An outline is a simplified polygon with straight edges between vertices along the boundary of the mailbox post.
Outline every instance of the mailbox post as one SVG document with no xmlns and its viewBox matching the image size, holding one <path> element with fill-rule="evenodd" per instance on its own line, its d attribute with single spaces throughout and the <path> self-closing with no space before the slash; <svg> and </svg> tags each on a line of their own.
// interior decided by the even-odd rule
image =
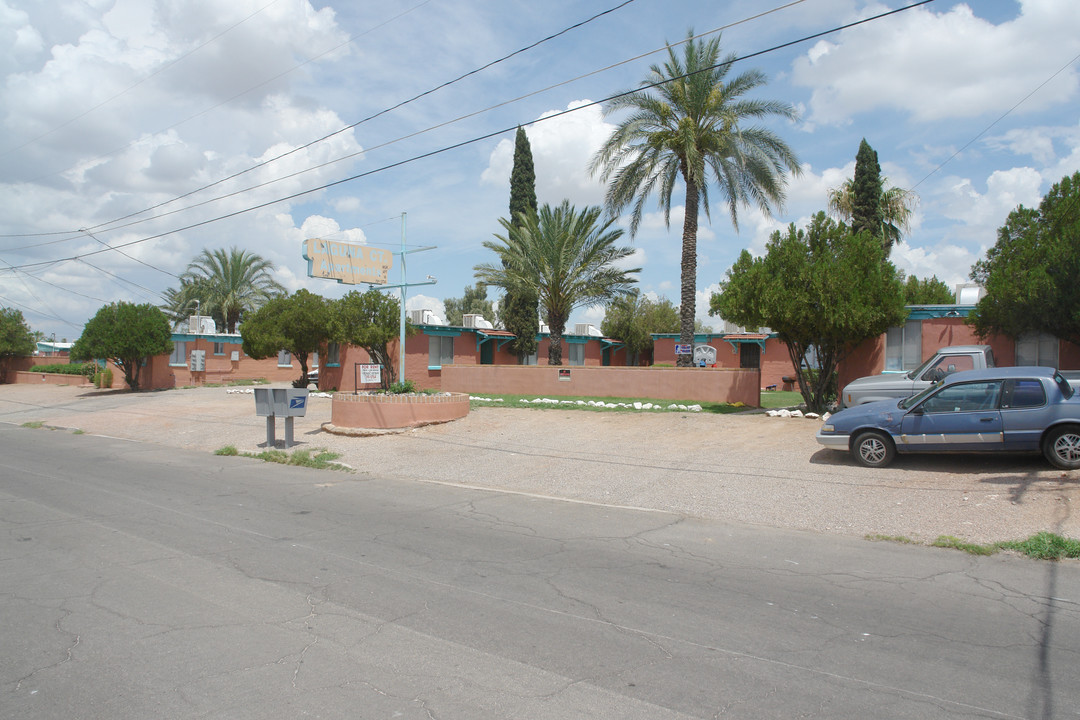
<svg viewBox="0 0 1080 720">
<path fill-rule="evenodd" d="M 285 447 L 289 448 L 294 444 L 293 437 L 293 421 L 295 417 L 305 417 L 309 393 L 308 389 L 282 388 L 254 388 L 257 416 L 265 416 L 267 431 L 267 447 L 276 447 L 276 417 L 283 417 L 285 421 Z"/>
</svg>

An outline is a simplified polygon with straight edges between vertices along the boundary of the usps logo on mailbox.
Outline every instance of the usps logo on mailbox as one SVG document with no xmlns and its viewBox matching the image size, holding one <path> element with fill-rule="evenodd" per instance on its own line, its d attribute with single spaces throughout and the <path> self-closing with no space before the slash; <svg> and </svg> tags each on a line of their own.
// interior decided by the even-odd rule
<svg viewBox="0 0 1080 720">
<path fill-rule="evenodd" d="M 305 406 L 307 397 L 302 396 L 290 398 L 290 402 L 289 407 L 290 410 L 297 409 L 303 409 Z"/>
</svg>

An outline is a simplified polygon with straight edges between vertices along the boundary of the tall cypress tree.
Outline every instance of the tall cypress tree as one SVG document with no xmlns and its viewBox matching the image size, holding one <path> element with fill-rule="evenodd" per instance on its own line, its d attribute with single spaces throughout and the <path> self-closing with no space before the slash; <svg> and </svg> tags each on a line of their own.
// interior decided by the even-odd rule
<svg viewBox="0 0 1080 720">
<path fill-rule="evenodd" d="M 883 216 L 881 204 L 882 190 L 882 182 L 877 154 L 864 138 L 860 144 L 856 159 L 855 171 L 853 180 L 852 231 L 857 233 L 861 230 L 866 230 L 875 237 L 883 238 Z"/>
<path fill-rule="evenodd" d="M 506 290 L 500 310 L 504 328 L 517 336 L 510 346 L 521 362 L 527 356 L 536 352 L 537 346 L 536 337 L 539 330 L 538 311 L 538 298 L 535 288 L 519 287 Z M 509 206 L 511 223 L 516 226 L 520 224 L 520 214 L 531 214 L 537 212 L 537 202 L 535 190 L 535 172 L 531 148 L 524 129 L 519 126 L 516 134 L 514 160 L 510 181 L 510 199 Z"/>
</svg>

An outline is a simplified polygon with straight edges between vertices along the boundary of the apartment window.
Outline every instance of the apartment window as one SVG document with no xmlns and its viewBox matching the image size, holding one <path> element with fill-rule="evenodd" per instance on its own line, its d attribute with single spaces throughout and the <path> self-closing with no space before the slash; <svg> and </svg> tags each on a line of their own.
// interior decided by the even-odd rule
<svg viewBox="0 0 1080 720">
<path fill-rule="evenodd" d="M 454 338 L 450 336 L 431 336 L 429 339 L 429 369 L 439 369 L 443 365 L 453 364 L 453 342 Z"/>
<path fill-rule="evenodd" d="M 904 325 L 889 328 L 886 335 L 885 362 L 885 370 L 898 372 L 912 370 L 919 366 L 922 360 L 922 348 L 921 337 L 922 323 L 918 320 L 909 320 Z"/>
<path fill-rule="evenodd" d="M 187 366 L 186 341 L 174 341 L 174 347 L 169 359 L 169 365 L 174 366 Z"/>
<path fill-rule="evenodd" d="M 292 367 L 291 355 L 288 350 L 280 350 L 278 356 L 278 367 Z"/>
<path fill-rule="evenodd" d="M 581 343 L 568 343 L 568 365 L 584 365 L 585 357 L 585 345 Z"/>
<path fill-rule="evenodd" d="M 213 342 L 213 355 L 225 355 L 225 342 Z"/>
<path fill-rule="evenodd" d="M 538 352 L 534 352 L 524 357 L 521 362 L 522 365 L 538 365 Z"/>
<path fill-rule="evenodd" d="M 317 351 L 311 354 L 310 362 L 309 364 L 311 369 L 317 369 L 319 366 L 319 355 Z"/>
<path fill-rule="evenodd" d="M 329 343 L 327 350 L 327 366 L 340 366 L 340 345 L 337 343 Z"/>
<path fill-rule="evenodd" d="M 1028 332 L 1020 335 L 1016 342 L 1016 365 L 1036 365 L 1058 368 L 1058 350 L 1059 344 L 1057 338 L 1047 333 L 1040 333 Z"/>
</svg>

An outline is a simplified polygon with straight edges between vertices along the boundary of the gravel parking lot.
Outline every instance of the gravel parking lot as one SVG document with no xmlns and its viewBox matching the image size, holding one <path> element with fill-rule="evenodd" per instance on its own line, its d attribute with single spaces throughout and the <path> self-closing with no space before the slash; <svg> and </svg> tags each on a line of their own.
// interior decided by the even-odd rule
<svg viewBox="0 0 1080 720">
<path fill-rule="evenodd" d="M 641 508 L 712 519 L 826 533 L 901 536 L 925 543 L 945 534 L 976 542 L 1019 539 L 1044 530 L 1080 539 L 1080 520 L 1072 509 L 1080 500 L 1080 472 L 1055 470 L 1037 456 L 974 456 L 902 457 L 890 468 L 872 470 L 857 466 L 846 454 L 821 449 L 814 440 L 819 420 L 770 418 L 760 414 L 718 415 L 685 412 L 600 413 L 570 410 L 480 407 L 460 421 L 371 437 L 345 437 L 324 432 L 321 426 L 330 420 L 331 399 L 312 397 L 307 416 L 295 420 L 297 447 L 331 449 L 356 472 L 349 474 L 313 470 L 313 484 L 363 481 L 368 475 L 398 478 L 403 482 L 440 482 L 594 503 Z M 63 386 L 5 385 L 0 386 L 0 421 L 17 424 L 40 422 L 51 428 L 105 435 L 208 453 L 230 444 L 242 451 L 260 451 L 265 440 L 265 419 L 255 415 L 253 395 L 208 388 L 134 394 Z M 48 429 L 28 430 L 27 442 L 50 442 Z M 278 420 L 278 439 L 284 438 L 283 422 Z"/>
</svg>

